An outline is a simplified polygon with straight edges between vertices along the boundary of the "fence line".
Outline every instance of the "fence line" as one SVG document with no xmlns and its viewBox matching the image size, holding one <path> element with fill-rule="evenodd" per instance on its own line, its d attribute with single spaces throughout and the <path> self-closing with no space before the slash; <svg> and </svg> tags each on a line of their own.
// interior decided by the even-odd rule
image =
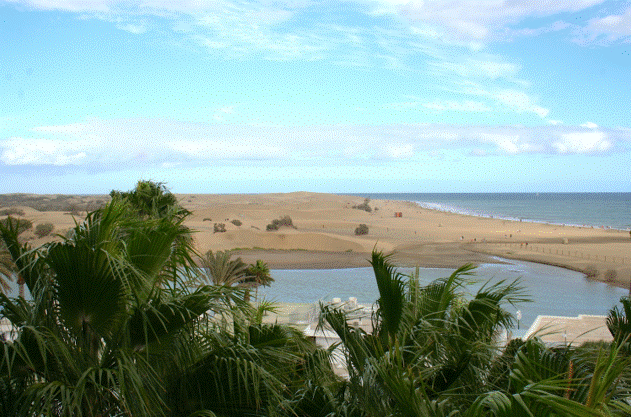
<svg viewBox="0 0 631 417">
<path fill-rule="evenodd" d="M 546 254 L 553 254 L 581 259 L 592 260 L 600 262 L 607 262 L 625 265 L 631 265 L 631 258 L 619 256 L 609 256 L 605 255 L 601 256 L 597 254 L 581 252 L 577 250 L 552 248 L 548 247 L 531 244 L 508 242 L 495 242 L 501 245 L 513 248 L 517 248 L 533 252 Z"/>
</svg>

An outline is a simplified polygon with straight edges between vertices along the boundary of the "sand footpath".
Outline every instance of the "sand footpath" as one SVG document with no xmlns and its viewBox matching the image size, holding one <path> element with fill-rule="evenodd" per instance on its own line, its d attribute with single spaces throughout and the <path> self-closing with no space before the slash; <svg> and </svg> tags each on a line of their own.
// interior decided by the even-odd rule
<svg viewBox="0 0 631 417">
<path fill-rule="evenodd" d="M 179 202 L 193 213 L 185 224 L 193 229 L 196 248 L 201 253 L 211 250 L 232 250 L 247 263 L 262 259 L 275 269 L 336 268 L 366 266 L 368 257 L 373 248 L 393 253 L 397 264 L 403 266 L 444 267 L 455 268 L 465 263 L 499 262 L 494 256 L 546 263 L 581 271 L 592 271 L 596 278 L 628 289 L 631 282 L 631 239 L 628 231 L 513 221 L 469 216 L 424 209 L 411 202 L 383 200 L 370 200 L 371 212 L 352 208 L 364 202 L 362 197 L 303 192 L 282 194 L 224 195 L 198 194 L 178 194 Z M 74 216 L 64 211 L 39 211 L 29 207 L 19 206 L 33 223 L 53 222 L 56 233 L 63 233 L 74 225 Z M 266 225 L 283 216 L 290 216 L 296 229 L 282 226 L 278 231 L 266 231 Z M 354 232 L 361 223 L 368 226 L 369 234 L 357 237 Z M 34 246 L 54 238 L 37 238 L 33 235 L 26 235 Z M 84 196 L 77 207 L 104 196 Z M 226 232 L 214 233 L 215 225 L 223 224 Z"/>
</svg>

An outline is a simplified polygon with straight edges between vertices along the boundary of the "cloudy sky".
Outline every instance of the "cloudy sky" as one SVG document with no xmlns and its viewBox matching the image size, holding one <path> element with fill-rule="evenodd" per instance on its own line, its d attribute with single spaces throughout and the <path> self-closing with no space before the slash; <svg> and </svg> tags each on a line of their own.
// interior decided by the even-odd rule
<svg viewBox="0 0 631 417">
<path fill-rule="evenodd" d="M 75 193 L 106 193 L 113 189 L 131 189 L 138 179 L 162 181 L 178 193 L 283 192 L 287 191 L 360 192 L 631 191 L 631 1 L 623 0 L 340 0 L 175 1 L 167 0 L 0 0 L 0 192 Z"/>
</svg>

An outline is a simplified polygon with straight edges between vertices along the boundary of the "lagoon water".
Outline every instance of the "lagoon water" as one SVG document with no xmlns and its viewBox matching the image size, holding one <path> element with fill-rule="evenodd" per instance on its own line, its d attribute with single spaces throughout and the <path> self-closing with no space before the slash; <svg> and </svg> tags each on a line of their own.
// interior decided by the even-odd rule
<svg viewBox="0 0 631 417">
<path fill-rule="evenodd" d="M 513 281 L 519 278 L 526 293 L 533 301 L 505 308 L 514 313 L 518 310 L 522 311 L 521 332 L 514 332 L 519 335 L 532 324 L 538 315 L 576 316 L 580 314 L 606 315 L 609 309 L 618 304 L 620 297 L 628 295 L 628 291 L 601 283 L 588 280 L 580 273 L 552 266 L 528 262 L 503 260 L 507 264 L 483 264 L 478 267 L 473 278 L 478 282 L 468 288 L 470 292 L 474 292 L 486 281 L 496 282 L 500 280 Z M 329 301 L 336 296 L 346 301 L 350 297 L 356 297 L 361 304 L 371 304 L 378 298 L 378 291 L 371 267 L 333 270 L 273 270 L 272 275 L 275 280 L 270 287 L 260 289 L 258 294 L 276 302 L 315 303 L 320 300 Z M 422 283 L 428 283 L 434 279 L 449 276 L 454 270 L 439 268 L 422 268 L 420 272 Z M 408 273 L 412 270 L 401 268 L 401 272 Z"/>
</svg>

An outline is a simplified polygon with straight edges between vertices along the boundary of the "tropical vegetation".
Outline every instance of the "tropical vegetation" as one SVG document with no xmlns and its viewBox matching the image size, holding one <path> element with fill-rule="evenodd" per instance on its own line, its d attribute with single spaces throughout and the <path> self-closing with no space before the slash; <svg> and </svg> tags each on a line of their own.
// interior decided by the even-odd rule
<svg viewBox="0 0 631 417">
<path fill-rule="evenodd" d="M 261 261 L 249 266 L 225 252 L 208 253 L 197 266 L 190 230 L 181 225 L 187 215 L 162 187 L 141 182 L 133 192 L 116 194 L 110 203 L 91 213 L 66 237 L 33 249 L 18 239 L 18 224 L 0 224 L 0 236 L 4 251 L 2 267 L 21 278 L 31 296 L 10 298 L 0 293 L 0 317 L 10 321 L 16 331 L 9 340 L 0 340 L 0 416 L 358 416 L 622 416 L 631 414 L 631 354 L 629 349 L 631 302 L 626 298 L 610 312 L 608 323 L 614 342 L 581 346 L 548 346 L 536 338 L 507 340 L 503 336 L 515 321 L 506 306 L 528 301 L 519 282 L 487 283 L 474 293 L 467 293 L 474 268 L 467 264 L 447 277 L 422 286 L 418 272 L 405 276 L 394 267 L 390 257 L 374 251 L 370 260 L 379 291 L 369 329 L 354 324 L 359 312 L 335 305 L 322 305 L 319 326 L 336 332 L 340 342 L 325 351 L 293 327 L 263 321 L 271 306 L 265 302 L 254 305 L 246 301 L 250 285 L 269 285 L 272 281 L 267 265 Z M 347 378 L 334 375 L 331 360 L 344 362 Z"/>
</svg>

